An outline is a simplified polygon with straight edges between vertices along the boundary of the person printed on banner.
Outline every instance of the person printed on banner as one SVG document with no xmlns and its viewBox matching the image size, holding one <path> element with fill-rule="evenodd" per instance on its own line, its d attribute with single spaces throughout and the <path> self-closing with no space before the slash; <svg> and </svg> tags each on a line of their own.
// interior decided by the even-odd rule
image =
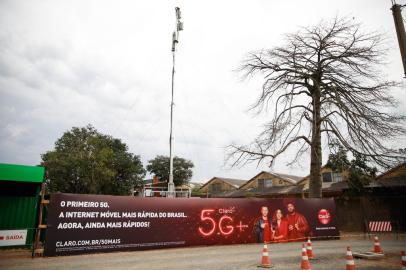
<svg viewBox="0 0 406 270">
<path fill-rule="evenodd" d="M 261 210 L 261 217 L 256 221 L 255 226 L 254 226 L 258 244 L 259 243 L 269 243 L 273 238 L 273 236 L 274 232 L 272 228 L 272 224 L 268 216 L 269 210 L 268 212 L 268 207 L 262 205 Z"/>
<path fill-rule="evenodd" d="M 286 242 L 287 240 L 288 228 L 288 224 L 287 220 L 283 216 L 281 209 L 278 209 L 273 213 L 272 222 L 275 233 L 274 234 L 273 240 L 276 242 Z"/>
<path fill-rule="evenodd" d="M 305 217 L 301 214 L 296 211 L 295 204 L 293 200 L 285 200 L 285 205 L 287 209 L 287 213 L 286 218 L 288 225 L 288 232 L 287 237 L 288 241 L 303 241 L 305 238 L 309 230 L 309 226 L 307 221 Z"/>
</svg>

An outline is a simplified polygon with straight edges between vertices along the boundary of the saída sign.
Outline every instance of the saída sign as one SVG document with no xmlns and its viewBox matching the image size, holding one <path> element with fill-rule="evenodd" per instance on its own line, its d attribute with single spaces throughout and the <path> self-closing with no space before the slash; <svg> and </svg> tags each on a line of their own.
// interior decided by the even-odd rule
<svg viewBox="0 0 406 270">
<path fill-rule="evenodd" d="M 299 241 L 308 236 L 338 236 L 337 218 L 334 200 L 330 199 L 218 199 L 183 198 L 170 199 L 166 198 L 141 198 L 125 196 L 87 195 L 58 193 L 52 194 L 49 208 L 45 247 L 45 256 L 52 256 L 125 250 L 134 250 L 203 245 L 252 243 L 265 241 L 274 242 Z"/>
</svg>

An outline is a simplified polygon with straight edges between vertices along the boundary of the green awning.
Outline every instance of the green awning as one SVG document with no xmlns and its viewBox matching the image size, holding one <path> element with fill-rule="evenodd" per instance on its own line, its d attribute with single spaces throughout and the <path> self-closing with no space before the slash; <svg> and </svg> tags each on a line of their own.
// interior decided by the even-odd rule
<svg viewBox="0 0 406 270">
<path fill-rule="evenodd" d="M 6 164 L 0 163 L 0 180 L 12 181 L 29 182 L 34 182 L 39 183 L 43 182 L 44 174 L 45 170 L 44 167 L 36 166 L 17 165 L 13 164 Z"/>
</svg>

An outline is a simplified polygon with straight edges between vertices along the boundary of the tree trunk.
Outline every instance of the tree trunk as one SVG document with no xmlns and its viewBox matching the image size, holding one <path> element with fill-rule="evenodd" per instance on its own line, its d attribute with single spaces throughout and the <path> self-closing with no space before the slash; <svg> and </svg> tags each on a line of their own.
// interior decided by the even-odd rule
<svg viewBox="0 0 406 270">
<path fill-rule="evenodd" d="M 320 99 L 320 87 L 314 87 L 313 100 L 313 116 L 312 129 L 311 152 L 310 177 L 309 186 L 309 198 L 322 198 L 322 183 L 321 170 L 322 162 L 321 139 L 321 131 L 320 110 L 321 106 Z"/>
</svg>

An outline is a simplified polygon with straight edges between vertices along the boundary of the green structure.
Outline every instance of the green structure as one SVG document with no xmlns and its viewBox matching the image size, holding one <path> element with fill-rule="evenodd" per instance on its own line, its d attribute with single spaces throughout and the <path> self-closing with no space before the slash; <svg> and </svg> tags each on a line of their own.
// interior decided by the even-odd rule
<svg viewBox="0 0 406 270">
<path fill-rule="evenodd" d="M 39 202 L 39 195 L 44 177 L 44 168 L 37 166 L 29 166 L 9 164 L 4 164 L 0 163 L 0 248 L 14 246 L 31 246 L 34 237 L 37 215 L 37 210 Z"/>
</svg>

